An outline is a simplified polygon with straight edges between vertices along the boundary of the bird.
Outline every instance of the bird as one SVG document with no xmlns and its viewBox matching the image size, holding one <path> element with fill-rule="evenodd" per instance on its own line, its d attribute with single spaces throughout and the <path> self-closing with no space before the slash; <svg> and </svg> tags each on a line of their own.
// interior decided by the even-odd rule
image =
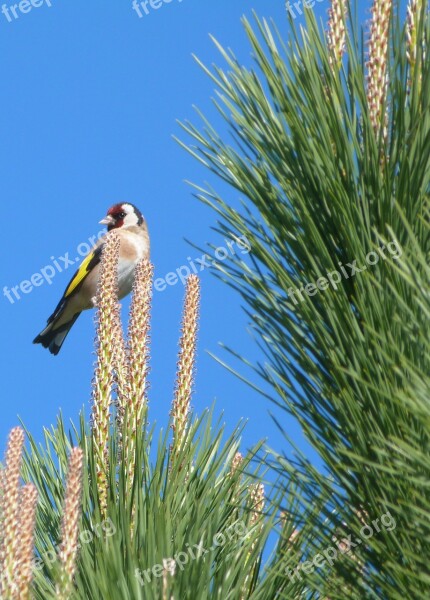
<svg viewBox="0 0 430 600">
<path fill-rule="evenodd" d="M 89 252 L 68 284 L 62 297 L 55 310 L 48 320 L 47 325 L 33 341 L 34 344 L 40 344 L 54 355 L 58 354 L 70 330 L 82 311 L 96 307 L 97 290 L 101 264 L 101 257 L 106 236 L 111 231 L 115 230 L 119 237 L 120 243 L 118 269 L 118 298 L 122 300 L 131 290 L 133 285 L 135 268 L 142 259 L 149 258 L 150 246 L 149 235 L 146 221 L 140 211 L 135 205 L 126 202 L 117 204 L 109 208 L 106 215 L 99 223 L 107 226 L 107 231 Z"/>
</svg>

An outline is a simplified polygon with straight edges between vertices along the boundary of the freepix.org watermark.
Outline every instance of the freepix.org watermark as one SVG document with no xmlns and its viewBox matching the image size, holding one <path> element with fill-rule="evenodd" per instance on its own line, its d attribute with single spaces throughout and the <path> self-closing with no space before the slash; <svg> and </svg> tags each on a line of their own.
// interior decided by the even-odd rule
<svg viewBox="0 0 430 600">
<path fill-rule="evenodd" d="M 38 8 L 44 6 L 52 7 L 51 0 L 21 0 L 14 4 L 8 6 L 5 2 L 1 8 L 1 12 L 9 23 L 18 20 L 21 16 L 26 14 L 30 12 L 34 8 Z"/>
<path fill-rule="evenodd" d="M 334 545 L 317 554 L 311 559 L 301 562 L 293 570 L 286 566 L 285 571 L 291 581 L 302 581 L 302 573 L 307 574 L 311 574 L 317 569 L 321 568 L 327 563 L 331 566 L 345 554 L 353 554 L 355 548 L 363 544 L 374 535 L 384 529 L 389 532 L 393 531 L 396 527 L 396 522 L 393 516 L 388 511 L 377 518 L 370 523 L 372 524 L 364 523 L 359 532 L 359 537 L 352 539 L 352 535 L 344 536 L 339 540 L 334 539 Z"/>
<path fill-rule="evenodd" d="M 219 246 L 215 249 L 213 258 L 209 254 L 204 254 L 196 258 L 187 257 L 188 263 L 179 267 L 174 271 L 167 273 L 164 277 L 156 278 L 154 282 L 154 289 L 157 291 L 164 291 L 168 285 L 173 286 L 180 282 L 185 285 L 187 277 L 191 274 L 197 274 L 208 268 L 215 266 L 229 257 L 235 255 L 238 250 L 240 254 L 246 254 L 250 252 L 251 248 L 250 242 L 245 236 L 241 236 L 235 239 L 225 239 L 225 246 Z"/>
<path fill-rule="evenodd" d="M 113 522 L 109 517 L 101 523 L 97 524 L 90 530 L 84 530 L 80 533 L 77 545 L 77 550 L 81 549 L 83 545 L 89 544 L 96 538 L 101 538 L 105 539 L 116 534 L 116 528 Z M 45 566 L 52 567 L 58 560 L 58 556 L 60 548 L 59 544 L 53 548 L 43 553 L 38 557 L 33 560 L 33 569 L 37 571 L 43 570 Z"/>
<path fill-rule="evenodd" d="M 79 255 L 71 259 L 69 251 L 58 257 L 50 256 L 51 262 L 32 275 L 15 286 L 3 286 L 3 296 L 12 304 L 29 294 L 36 288 L 41 286 L 45 283 L 51 285 L 56 275 L 65 271 L 71 266 L 76 266 L 82 258 L 86 257 L 98 239 L 104 236 L 106 232 L 102 230 L 98 234 L 79 244 L 75 252 Z M 187 277 L 192 273 L 197 274 L 208 268 L 215 266 L 229 257 L 238 254 L 248 254 L 251 249 L 250 243 L 244 235 L 233 239 L 225 239 L 225 245 L 220 245 L 215 249 L 213 258 L 207 254 L 192 258 L 187 256 L 187 263 L 168 273 L 163 277 L 158 277 L 154 283 L 154 289 L 158 292 L 164 291 L 169 286 L 173 286 L 180 282 L 185 285 Z"/>
<path fill-rule="evenodd" d="M 63 256 L 56 257 L 52 256 L 50 258 L 51 262 L 43 267 L 37 272 L 33 274 L 27 279 L 22 280 L 20 283 L 10 288 L 7 286 L 3 286 L 3 294 L 12 305 L 17 301 L 21 300 L 22 295 L 28 295 L 36 288 L 41 286 L 45 283 L 51 284 L 57 273 L 61 273 L 66 270 L 71 266 L 75 266 L 83 258 L 88 254 L 98 239 L 105 235 L 105 230 L 101 230 L 97 235 L 93 235 L 86 241 L 79 244 L 76 249 L 77 256 L 73 258 L 70 257 L 70 252 L 66 252 Z"/>
<path fill-rule="evenodd" d="M 303 8 L 308 10 L 314 8 L 316 4 L 324 2 L 326 0 L 294 0 L 290 1 L 286 0 L 286 8 L 289 15 L 294 19 L 296 19 L 298 15 L 303 15 Z"/>
<path fill-rule="evenodd" d="M 290 298 L 296 306 L 300 300 L 302 303 L 305 299 L 303 294 L 309 297 L 316 295 L 320 291 L 325 291 L 331 286 L 334 290 L 338 290 L 338 285 L 343 279 L 348 279 L 366 270 L 368 266 L 374 266 L 378 263 L 380 259 L 385 260 L 389 257 L 385 254 L 385 250 L 387 250 L 392 259 L 396 260 L 401 257 L 403 251 L 396 239 L 387 244 L 387 246 L 383 245 L 368 253 L 365 258 L 365 264 L 361 266 L 357 266 L 357 259 L 345 265 L 339 262 L 339 270 L 327 272 L 325 277 L 320 277 L 313 283 L 309 283 L 299 288 L 288 288 L 288 298 Z"/>
<path fill-rule="evenodd" d="M 166 4 L 169 4 L 175 1 L 180 3 L 184 0 L 133 0 L 132 5 L 132 9 L 135 11 L 139 18 L 142 18 L 146 15 L 148 15 L 155 11 L 159 10 L 161 8 Z"/>
<path fill-rule="evenodd" d="M 184 549 L 176 553 L 171 557 L 162 559 L 162 563 L 153 565 L 152 567 L 144 570 L 137 568 L 135 570 L 135 576 L 138 580 L 141 586 L 143 586 L 151 581 L 152 577 L 160 578 L 168 571 L 172 576 L 178 568 L 182 571 L 186 568 L 187 564 L 204 556 L 217 548 L 224 546 L 227 542 L 235 539 L 239 541 L 244 539 L 248 536 L 250 532 L 244 522 L 240 521 L 231 525 L 224 530 L 219 532 L 212 537 L 212 546 L 208 549 L 204 547 L 203 540 L 198 544 L 186 544 Z"/>
</svg>

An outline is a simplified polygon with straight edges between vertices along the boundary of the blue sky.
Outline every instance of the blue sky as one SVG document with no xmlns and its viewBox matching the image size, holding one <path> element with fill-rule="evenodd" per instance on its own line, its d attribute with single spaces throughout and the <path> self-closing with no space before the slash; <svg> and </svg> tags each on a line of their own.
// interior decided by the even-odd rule
<svg viewBox="0 0 430 600">
<path fill-rule="evenodd" d="M 216 216 L 193 198 L 191 189 L 183 180 L 210 181 L 220 190 L 224 188 L 171 138 L 182 133 L 175 120 L 196 120 L 192 106 L 197 105 L 222 131 L 224 127 L 212 104 L 213 84 L 190 56 L 194 53 L 207 64 L 223 62 L 208 36 L 211 32 L 224 46 L 230 46 L 242 62 L 251 66 L 250 49 L 239 18 L 255 9 L 260 16 L 274 17 L 282 32 L 287 30 L 286 10 L 282 0 L 159 0 L 161 8 L 139 18 L 130 1 L 35 0 L 33 9 L 14 15 L 9 1 L 0 17 L 0 48 L 3 91 L 0 101 L 0 130 L 3 147 L 1 170 L 3 215 L 0 243 L 3 260 L 0 288 L 17 286 L 56 261 L 63 266 L 66 253 L 73 259 L 86 248 L 80 245 L 103 228 L 98 224 L 109 206 L 120 201 L 134 202 L 146 216 L 150 230 L 156 277 L 161 277 L 200 255 L 184 241 L 184 237 L 199 245 L 223 242 L 211 229 Z M 88 311 L 79 318 L 57 358 L 31 343 L 56 305 L 75 268 L 71 266 L 60 274 L 57 269 L 50 285 L 36 277 L 37 287 L 24 286 L 12 303 L 1 291 L 1 354 L 3 361 L 2 416 L 0 423 L 0 447 L 19 415 L 38 439 L 43 426 L 52 424 L 61 408 L 66 419 L 76 419 L 83 404 L 89 409 L 93 361 L 94 315 Z M 247 319 L 241 308 L 239 296 L 206 271 L 202 275 L 202 307 L 196 392 L 193 404 L 199 414 L 216 399 L 217 413 L 223 411 L 229 431 L 242 417 L 249 420 L 244 439 L 244 450 L 266 436 L 273 447 L 281 448 L 285 445 L 268 413 L 274 408 L 213 360 L 207 350 L 231 360 L 217 345 L 221 341 L 253 360 L 263 359 L 247 330 Z M 154 294 L 152 331 L 151 418 L 166 424 L 174 382 L 183 286 L 179 283 Z M 298 425 L 282 415 L 283 424 L 293 438 L 300 441 Z M 324 18 L 329 1 L 316 2 L 316 13 Z M 238 200 L 233 190 L 225 190 L 225 199 Z"/>
</svg>

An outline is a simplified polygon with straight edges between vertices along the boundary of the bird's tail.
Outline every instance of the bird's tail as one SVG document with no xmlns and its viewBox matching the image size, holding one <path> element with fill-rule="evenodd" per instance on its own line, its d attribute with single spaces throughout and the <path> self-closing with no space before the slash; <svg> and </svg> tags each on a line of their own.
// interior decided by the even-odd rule
<svg viewBox="0 0 430 600">
<path fill-rule="evenodd" d="M 40 343 L 44 348 L 48 348 L 53 355 L 57 355 L 61 348 L 71 328 L 81 313 L 76 313 L 71 320 L 56 327 L 56 321 L 54 320 L 48 323 L 47 327 L 32 341 L 36 344 Z"/>
</svg>

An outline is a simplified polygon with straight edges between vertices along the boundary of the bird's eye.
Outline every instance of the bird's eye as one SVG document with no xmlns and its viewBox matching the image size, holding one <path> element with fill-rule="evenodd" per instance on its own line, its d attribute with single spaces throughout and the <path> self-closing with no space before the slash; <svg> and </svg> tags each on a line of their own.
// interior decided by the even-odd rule
<svg viewBox="0 0 430 600">
<path fill-rule="evenodd" d="M 126 214 L 125 212 L 121 212 L 117 214 L 117 218 L 121 220 L 125 218 Z"/>
</svg>

